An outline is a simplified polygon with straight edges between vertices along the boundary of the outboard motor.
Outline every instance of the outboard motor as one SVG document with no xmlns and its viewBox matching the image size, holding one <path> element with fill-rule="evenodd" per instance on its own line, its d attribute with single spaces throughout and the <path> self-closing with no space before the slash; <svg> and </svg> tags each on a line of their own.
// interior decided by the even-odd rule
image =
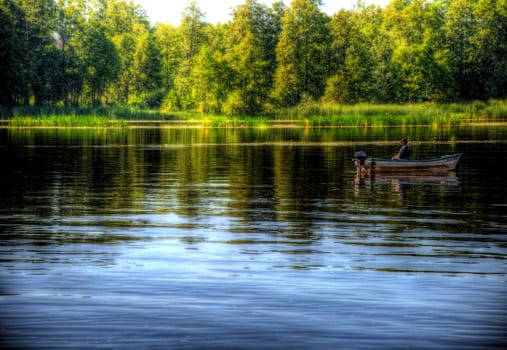
<svg viewBox="0 0 507 350">
<path fill-rule="evenodd" d="M 368 156 L 367 155 L 364 151 L 358 151 L 356 152 L 355 152 L 353 160 L 356 167 L 358 171 L 363 172 L 366 170 L 366 160 Z"/>
</svg>

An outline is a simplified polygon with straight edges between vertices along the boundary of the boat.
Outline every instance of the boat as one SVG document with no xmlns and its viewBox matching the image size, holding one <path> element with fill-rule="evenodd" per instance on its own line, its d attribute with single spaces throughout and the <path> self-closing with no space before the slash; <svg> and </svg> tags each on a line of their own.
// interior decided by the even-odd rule
<svg viewBox="0 0 507 350">
<path fill-rule="evenodd" d="M 355 153 L 353 160 L 358 172 L 363 173 L 422 173 L 445 173 L 454 170 L 463 154 L 459 153 L 432 158 L 415 160 L 397 159 L 369 158 L 363 150 Z"/>
</svg>

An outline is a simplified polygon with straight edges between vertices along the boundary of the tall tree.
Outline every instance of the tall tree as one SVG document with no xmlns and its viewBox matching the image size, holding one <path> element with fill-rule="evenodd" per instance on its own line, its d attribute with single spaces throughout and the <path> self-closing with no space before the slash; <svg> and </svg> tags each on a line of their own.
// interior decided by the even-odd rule
<svg viewBox="0 0 507 350">
<path fill-rule="evenodd" d="M 269 66 L 268 68 L 269 72 L 268 79 L 271 86 L 273 85 L 274 75 L 277 66 L 276 53 L 276 49 L 282 29 L 282 19 L 285 13 L 286 7 L 282 1 L 278 1 L 273 3 L 271 8 L 268 8 L 266 16 L 263 16 L 264 23 L 263 24 L 262 40 L 264 47 L 265 58 Z"/>
<path fill-rule="evenodd" d="M 137 64 L 139 64 L 139 58 L 141 47 L 148 48 L 148 46 L 142 46 L 151 35 L 149 23 L 146 13 L 140 6 L 123 0 L 119 0 L 105 1 L 101 0 L 97 15 L 103 14 L 103 19 L 99 23 L 104 29 L 105 34 L 114 44 L 118 53 L 120 65 L 118 77 L 113 83 L 109 90 L 109 96 L 114 103 L 126 105 L 134 101 L 138 104 L 148 92 L 139 88 L 145 81 L 144 72 L 140 70 L 136 65 L 136 54 L 138 58 Z M 155 59 L 159 58 L 154 50 Z"/>
<path fill-rule="evenodd" d="M 160 101 L 156 93 L 160 85 L 160 53 L 155 43 L 155 40 L 152 33 L 143 26 L 140 26 L 140 32 L 136 35 L 137 39 L 137 43 L 134 54 L 133 66 L 135 74 L 134 89 L 139 104 L 144 107 L 160 107 Z M 134 32 L 136 32 L 136 27 L 134 27 Z"/>
<path fill-rule="evenodd" d="M 354 103 L 362 101 L 369 101 L 373 98 L 371 94 L 375 85 L 373 80 L 374 64 L 370 50 L 372 38 L 377 36 L 377 27 L 376 20 L 378 16 L 378 12 L 363 6 L 360 11 L 351 11 L 343 10 L 333 16 L 330 23 L 332 42 L 330 47 L 331 55 L 331 76 L 328 80 L 324 100 L 346 103 Z"/>
<path fill-rule="evenodd" d="M 183 13 L 181 24 L 179 28 L 181 40 L 181 50 L 182 56 L 174 82 L 174 90 L 170 92 L 166 100 L 170 108 L 175 109 L 193 109 L 197 106 L 197 102 L 193 93 L 193 88 L 196 83 L 192 79 L 192 74 L 195 64 L 196 58 L 200 51 L 202 46 L 206 41 L 205 29 L 207 25 L 204 21 L 204 14 L 198 6 L 197 0 L 190 0 Z"/>
<path fill-rule="evenodd" d="M 434 98 L 438 90 L 438 83 L 441 79 L 441 66 L 435 55 L 442 43 L 437 40 L 441 36 L 438 32 L 443 25 L 443 21 L 437 8 L 424 0 L 393 0 L 386 10 L 385 24 L 391 41 L 394 46 L 392 62 L 399 85 L 392 87 L 396 89 L 397 102 L 426 100 Z"/>
<path fill-rule="evenodd" d="M 481 98 L 505 98 L 507 95 L 507 4 L 506 0 L 478 0 L 474 12 L 477 19 L 476 24 L 476 29 L 474 35 L 471 39 L 474 47 L 473 56 L 475 71 L 474 75 L 478 84 L 479 91 L 483 91 Z"/>
<path fill-rule="evenodd" d="M 446 61 L 446 66 L 450 75 L 450 97 L 457 99 L 477 96 L 478 92 L 477 87 L 472 78 L 473 66 L 471 59 L 474 50 L 471 39 L 473 36 L 476 25 L 475 17 L 473 12 L 474 6 L 471 0 L 452 0 L 445 15 L 444 29 L 445 42 L 443 55 Z"/>
<path fill-rule="evenodd" d="M 0 0 L 0 82 L 0 105 L 5 106 L 9 106 L 18 103 L 28 103 L 29 93 L 28 87 L 30 83 L 30 75 L 28 71 L 30 64 L 28 58 L 27 47 L 22 44 L 25 37 L 25 32 L 27 25 L 24 13 L 12 0 Z"/>
<path fill-rule="evenodd" d="M 324 92 L 327 69 L 327 49 L 329 41 L 328 26 L 328 17 L 319 10 L 320 0 L 293 0 L 290 6 L 285 12 L 282 22 L 282 29 L 276 51 L 278 64 L 275 77 L 273 96 L 281 105 L 288 106 L 297 104 L 304 98 L 319 99 Z"/>
<path fill-rule="evenodd" d="M 395 66 L 392 62 L 392 57 L 394 50 L 389 34 L 384 25 L 385 17 L 385 9 L 372 7 L 371 15 L 365 17 L 369 22 L 367 34 L 370 45 L 370 51 L 372 59 L 374 63 L 372 69 L 372 78 L 373 82 L 371 100 L 373 102 L 379 102 L 383 103 L 396 101 L 396 93 L 395 89 L 397 82 Z"/>
<path fill-rule="evenodd" d="M 60 69 L 62 77 L 60 83 L 62 87 L 63 93 L 64 104 L 78 106 L 81 101 L 83 95 L 84 81 L 87 74 L 86 68 L 84 64 L 84 57 L 79 54 L 83 53 L 81 40 L 85 35 L 87 28 L 87 21 L 89 20 L 92 8 L 87 0 L 58 0 L 57 9 L 57 21 L 56 28 L 57 46 L 60 51 Z"/>
<path fill-rule="evenodd" d="M 175 27 L 169 24 L 159 24 L 155 27 L 154 34 L 155 42 L 160 53 L 161 67 L 161 84 L 166 93 L 174 87 L 174 80 L 179 66 L 180 60 L 182 56 L 181 51 L 181 46 L 178 44 L 182 41 L 179 33 Z"/>
<path fill-rule="evenodd" d="M 269 61 L 270 53 L 266 52 L 268 48 L 271 33 L 271 29 L 268 25 L 272 22 L 268 8 L 255 0 L 247 0 L 244 4 L 237 7 L 234 12 L 232 23 L 230 23 L 227 38 L 227 56 L 229 64 L 234 73 L 233 88 L 225 107 L 230 114 L 242 114 L 251 115 L 260 112 L 269 94 L 271 78 L 271 66 Z"/>
<path fill-rule="evenodd" d="M 200 83 L 194 85 L 193 95 L 198 103 L 198 111 L 205 113 L 211 112 L 216 113 L 222 113 L 224 104 L 230 92 L 233 88 L 233 71 L 229 66 L 225 56 L 225 47 L 226 25 L 216 25 L 208 27 L 210 37 L 214 39 L 208 43 L 203 45 L 200 52 L 196 57 L 195 64 L 192 74 L 192 80 Z"/>
<path fill-rule="evenodd" d="M 219 25 L 207 24 L 196 0 L 189 0 L 179 26 L 160 25 L 152 29 L 145 11 L 130 0 L 0 0 L 0 104 L 73 105 L 108 103 L 157 107 L 165 95 L 164 108 L 248 115 L 261 112 L 268 105 L 290 106 L 320 99 L 343 103 L 353 103 L 362 101 L 397 102 L 432 100 L 460 100 L 502 98 L 507 97 L 507 0 L 393 0 L 383 9 L 358 2 L 353 10 L 342 10 L 330 18 L 320 11 L 321 0 L 293 0 L 287 9 L 280 0 L 269 8 L 257 0 L 248 0 L 234 9 L 232 21 Z"/>
<path fill-rule="evenodd" d="M 79 44 L 76 44 L 77 55 L 81 58 L 83 68 L 86 73 L 84 77 L 85 90 L 87 97 L 87 103 L 94 105 L 100 105 L 107 89 L 117 77 L 120 67 L 120 62 L 118 54 L 112 41 L 107 38 L 103 28 L 92 20 L 88 23 L 86 28 L 78 39 Z"/>
<path fill-rule="evenodd" d="M 53 88 L 57 85 L 58 77 L 55 73 L 56 44 L 54 36 L 55 26 L 55 4 L 53 0 L 17 0 L 18 7 L 23 11 L 26 25 L 22 40 L 17 44 L 22 46 L 26 61 L 24 70 L 28 78 L 28 85 L 34 98 L 34 103 L 38 105 L 47 103 L 58 98 L 55 96 L 56 92 Z M 27 95 L 25 98 L 26 103 Z"/>
</svg>

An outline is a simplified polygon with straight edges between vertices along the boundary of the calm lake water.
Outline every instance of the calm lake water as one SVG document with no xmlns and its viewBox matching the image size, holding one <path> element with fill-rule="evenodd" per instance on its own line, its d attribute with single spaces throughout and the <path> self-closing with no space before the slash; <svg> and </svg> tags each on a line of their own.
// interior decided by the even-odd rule
<svg viewBox="0 0 507 350">
<path fill-rule="evenodd" d="M 0 336 L 2 349 L 478 349 L 501 348 L 507 344 L 507 206 L 506 188 L 507 126 L 458 128 L 318 129 L 217 130 L 213 129 L 44 130 L 0 130 Z M 382 177 L 357 179 L 351 160 L 354 152 L 362 149 L 372 156 L 386 157 L 398 150 L 397 141 L 403 134 L 410 137 L 416 158 L 460 152 L 465 153 L 456 172 L 445 176 Z"/>
</svg>

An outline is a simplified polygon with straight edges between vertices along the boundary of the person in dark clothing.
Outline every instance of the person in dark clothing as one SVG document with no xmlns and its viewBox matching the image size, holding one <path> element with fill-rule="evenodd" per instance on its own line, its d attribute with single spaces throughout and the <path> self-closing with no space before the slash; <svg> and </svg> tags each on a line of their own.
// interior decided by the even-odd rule
<svg viewBox="0 0 507 350">
<path fill-rule="evenodd" d="M 409 145 L 408 146 L 407 138 L 402 138 L 400 141 L 401 148 L 397 154 L 393 155 L 392 159 L 399 159 L 410 160 L 412 155 L 412 151 Z"/>
</svg>

